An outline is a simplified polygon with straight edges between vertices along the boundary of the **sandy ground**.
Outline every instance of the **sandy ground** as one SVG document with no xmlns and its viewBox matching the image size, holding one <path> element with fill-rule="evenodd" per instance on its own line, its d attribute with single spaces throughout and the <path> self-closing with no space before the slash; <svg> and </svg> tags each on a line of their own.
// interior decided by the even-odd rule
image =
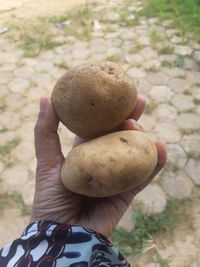
<svg viewBox="0 0 200 267">
<path fill-rule="evenodd" d="M 53 15 L 59 14 L 62 10 L 67 10 L 75 6 L 89 3 L 92 0 L 72 0 L 74 1 L 69 0 L 65 1 L 61 0 L 47 0 L 49 1 L 43 0 L 5 0 L 0 0 L 0 23 L 3 24 L 9 19 L 16 18 L 26 19 L 40 16 Z"/>
</svg>

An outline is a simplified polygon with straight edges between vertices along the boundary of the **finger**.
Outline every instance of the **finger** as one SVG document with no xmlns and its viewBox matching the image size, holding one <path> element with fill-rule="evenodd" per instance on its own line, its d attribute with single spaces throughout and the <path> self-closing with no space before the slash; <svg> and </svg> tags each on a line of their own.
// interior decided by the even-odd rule
<svg viewBox="0 0 200 267">
<path fill-rule="evenodd" d="M 161 141 L 157 141 L 155 144 L 157 148 L 158 155 L 158 159 L 157 164 L 153 172 L 147 180 L 143 183 L 137 187 L 133 190 L 133 194 L 135 195 L 145 188 L 153 179 L 160 171 L 163 168 L 167 161 L 167 154 L 166 147 L 165 143 Z"/>
<path fill-rule="evenodd" d="M 145 108 L 146 102 L 145 98 L 141 95 L 138 95 L 135 108 L 134 109 L 130 115 L 129 115 L 127 119 L 133 119 L 137 121 L 139 119 L 143 112 Z"/>
<path fill-rule="evenodd" d="M 138 123 L 134 120 L 133 119 L 129 119 L 125 121 L 123 125 L 123 130 L 136 130 L 143 131 L 143 127 Z"/>
<path fill-rule="evenodd" d="M 40 110 L 37 122 L 35 128 L 35 145 L 36 155 L 38 159 L 42 159 L 44 161 L 50 162 L 50 161 L 55 159 L 55 157 L 60 156 L 62 155 L 59 137 L 57 132 L 59 121 L 54 110 L 51 100 L 49 97 L 42 97 L 40 100 Z"/>
</svg>

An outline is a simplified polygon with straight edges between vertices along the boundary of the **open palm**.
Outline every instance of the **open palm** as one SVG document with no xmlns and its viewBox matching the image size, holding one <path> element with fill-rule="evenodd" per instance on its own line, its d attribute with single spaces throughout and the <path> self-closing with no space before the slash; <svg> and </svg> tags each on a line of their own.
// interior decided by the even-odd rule
<svg viewBox="0 0 200 267">
<path fill-rule="evenodd" d="M 100 233 L 108 237 L 116 226 L 137 193 L 150 183 L 153 178 L 162 168 L 166 161 L 166 153 L 164 145 L 161 141 L 156 142 L 158 154 L 158 160 L 157 165 L 151 176 L 141 185 L 133 190 L 115 196 L 104 198 L 96 198 L 86 197 L 72 192 L 68 190 L 63 186 L 60 175 L 60 172 L 64 157 L 61 151 L 61 146 L 57 130 L 59 122 L 52 105 L 50 98 L 46 97 L 42 97 L 40 101 L 40 111 L 35 130 L 35 145 L 37 161 L 36 180 L 36 184 L 31 221 L 42 220 L 48 220 L 66 224 L 83 226 Z M 121 130 L 141 130 L 141 127 L 136 122 L 143 112 L 145 105 L 145 100 L 139 96 L 137 100 L 137 104 L 131 115 L 124 123 L 121 127 Z M 78 137 L 76 137 L 74 146 L 86 141 Z"/>
</svg>

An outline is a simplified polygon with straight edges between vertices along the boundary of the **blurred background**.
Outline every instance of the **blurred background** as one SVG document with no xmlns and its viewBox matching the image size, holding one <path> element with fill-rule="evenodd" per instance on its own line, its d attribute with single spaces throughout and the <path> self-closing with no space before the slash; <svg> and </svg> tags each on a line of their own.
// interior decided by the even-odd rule
<svg viewBox="0 0 200 267">
<path fill-rule="evenodd" d="M 90 61 L 94 62 L 104 60 L 118 63 L 126 70 L 137 86 L 139 94 L 143 94 L 147 100 L 145 112 L 139 121 L 153 140 L 164 140 L 167 144 L 169 160 L 165 168 L 145 190 L 138 195 L 120 222 L 112 237 L 114 243 L 128 259 L 132 265 L 148 267 L 170 266 L 175 267 L 196 267 L 200 266 L 200 159 L 200 4 L 199 0 L 142 0 L 97 0 L 93 1 L 77 0 L 70 1 L 52 0 L 0 0 L 0 247 L 18 237 L 28 224 L 34 192 L 36 158 L 35 160 L 33 132 L 39 108 L 39 98 L 43 95 L 50 95 L 55 82 L 70 67 Z M 63 152 L 65 156 L 71 148 L 74 135 L 60 124 L 59 130 Z"/>
</svg>

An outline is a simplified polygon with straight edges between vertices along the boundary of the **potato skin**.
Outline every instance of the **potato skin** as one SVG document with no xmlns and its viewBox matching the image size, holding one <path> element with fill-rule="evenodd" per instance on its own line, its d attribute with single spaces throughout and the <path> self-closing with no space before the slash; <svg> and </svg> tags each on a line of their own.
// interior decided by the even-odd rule
<svg viewBox="0 0 200 267">
<path fill-rule="evenodd" d="M 157 150 L 154 144 L 144 132 L 128 130 L 126 131 L 121 131 L 102 136 L 82 144 L 72 149 L 67 156 L 63 164 L 61 171 L 61 178 L 65 187 L 73 192 L 92 197 L 105 197 L 115 195 L 129 190 L 134 188 L 146 180 L 152 173 L 157 163 Z"/>
<path fill-rule="evenodd" d="M 54 87 L 52 94 L 52 101 L 57 115 L 62 123 L 76 135 L 86 138 L 93 138 L 109 132 L 114 128 L 121 124 L 130 114 L 135 107 L 137 94 L 135 86 L 133 82 L 126 74 L 123 69 L 116 64 L 109 62 L 110 63 L 89 64 L 81 65 L 69 70 L 65 75 L 60 78 Z"/>
</svg>

